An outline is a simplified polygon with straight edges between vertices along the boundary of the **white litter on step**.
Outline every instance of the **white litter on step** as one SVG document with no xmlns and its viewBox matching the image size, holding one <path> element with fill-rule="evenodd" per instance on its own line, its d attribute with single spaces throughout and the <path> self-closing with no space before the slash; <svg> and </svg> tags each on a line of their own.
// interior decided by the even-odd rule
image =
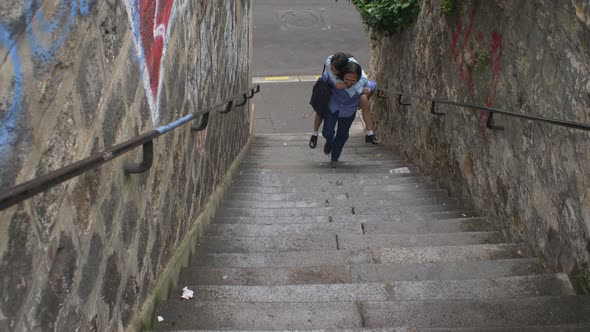
<svg viewBox="0 0 590 332">
<path fill-rule="evenodd" d="M 183 293 L 181 297 L 182 298 L 187 300 L 193 297 L 194 292 L 186 287 L 185 287 L 182 289 Z"/>
<path fill-rule="evenodd" d="M 225 275 L 221 278 L 224 280 L 225 280 L 229 277 Z"/>
<path fill-rule="evenodd" d="M 466 217 L 466 214 L 462 214 L 463 217 Z"/>
<path fill-rule="evenodd" d="M 165 319 L 161 316 L 158 316 L 157 318 L 158 322 L 161 322 Z"/>
<path fill-rule="evenodd" d="M 286 145 L 287 147 L 287 143 L 283 143 L 285 147 Z"/>
<path fill-rule="evenodd" d="M 403 168 L 398 168 L 388 171 L 392 174 L 408 174 L 412 172 L 406 167 L 401 167 Z"/>
</svg>

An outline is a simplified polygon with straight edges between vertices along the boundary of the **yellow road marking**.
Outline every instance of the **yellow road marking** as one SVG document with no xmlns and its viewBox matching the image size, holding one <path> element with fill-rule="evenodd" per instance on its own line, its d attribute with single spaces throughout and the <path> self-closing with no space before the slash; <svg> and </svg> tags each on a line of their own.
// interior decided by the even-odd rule
<svg viewBox="0 0 590 332">
<path fill-rule="evenodd" d="M 264 77 L 264 80 L 269 81 L 277 81 L 286 80 L 290 80 L 291 77 L 289 76 L 272 76 L 270 77 Z"/>
</svg>

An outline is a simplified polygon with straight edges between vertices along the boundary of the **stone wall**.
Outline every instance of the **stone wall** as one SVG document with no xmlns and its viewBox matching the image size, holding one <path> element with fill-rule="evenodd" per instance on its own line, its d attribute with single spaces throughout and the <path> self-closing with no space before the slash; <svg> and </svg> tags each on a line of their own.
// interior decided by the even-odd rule
<svg viewBox="0 0 590 332">
<path fill-rule="evenodd" d="M 250 83 L 250 2 L 246 0 L 219 1 L 147 0 L 31 0 L 23 1 L 3 0 L 0 4 L 0 187 L 6 189 L 99 152 L 247 89 Z M 178 247 L 186 243 L 186 235 L 201 228 L 195 223 L 249 138 L 249 105 L 225 115 L 212 114 L 207 130 L 197 133 L 184 126 L 157 139 L 154 148 L 154 166 L 149 172 L 138 175 L 125 175 L 123 165 L 141 160 L 141 148 L 6 210 L 0 212 L 0 330 L 112 331 L 137 328 L 140 314 L 163 276 L 169 271 Z"/>
<path fill-rule="evenodd" d="M 385 142 L 418 166 L 422 172 L 432 175 L 450 190 L 451 194 L 467 203 L 471 208 L 501 224 L 513 239 L 527 241 L 550 269 L 568 272 L 580 291 L 590 290 L 590 136 L 587 132 L 494 114 L 494 124 L 504 126 L 503 132 L 485 129 L 489 113 L 442 105 L 437 109 L 447 114 L 441 118 L 430 114 L 430 103 L 411 100 L 413 106 L 401 107 L 393 95 L 388 101 L 376 100 L 374 105 L 377 121 L 377 130 Z M 374 52 L 372 68 L 380 87 L 529 114 L 590 124 L 590 3 L 586 0 L 472 0 L 455 0 L 456 10 L 450 14 L 442 14 L 440 7 L 443 0 L 422 0 L 420 17 L 407 31 L 390 37 L 372 36 Z"/>
</svg>

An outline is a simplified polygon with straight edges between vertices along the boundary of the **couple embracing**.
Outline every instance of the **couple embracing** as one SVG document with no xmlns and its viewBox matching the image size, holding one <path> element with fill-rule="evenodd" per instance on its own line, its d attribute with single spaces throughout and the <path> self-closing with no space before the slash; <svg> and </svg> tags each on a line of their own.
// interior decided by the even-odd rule
<svg viewBox="0 0 590 332">
<path fill-rule="evenodd" d="M 369 100 L 376 87 L 376 83 L 369 80 L 356 60 L 349 54 L 339 52 L 327 58 L 324 72 L 321 79 L 329 84 L 331 91 L 331 96 L 329 104 L 329 112 L 322 115 L 316 112 L 314 124 L 314 131 L 310 139 L 309 145 L 312 149 L 316 147 L 319 127 L 324 122 L 322 134 L 326 140 L 323 150 L 325 154 L 330 155 L 332 168 L 336 166 L 344 146 L 349 136 L 349 130 L 355 118 L 357 109 L 361 108 L 367 131 L 365 141 L 372 144 L 378 144 L 372 125 L 372 118 Z"/>
</svg>

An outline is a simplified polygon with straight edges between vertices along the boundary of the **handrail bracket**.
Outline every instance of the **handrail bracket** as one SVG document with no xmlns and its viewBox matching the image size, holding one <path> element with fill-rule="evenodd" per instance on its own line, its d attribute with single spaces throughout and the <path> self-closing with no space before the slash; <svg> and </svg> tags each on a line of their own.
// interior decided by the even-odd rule
<svg viewBox="0 0 590 332">
<path fill-rule="evenodd" d="M 202 114 L 201 122 L 197 125 L 195 125 L 191 126 L 191 131 L 201 131 L 207 128 L 209 117 L 209 112 Z"/>
<path fill-rule="evenodd" d="M 249 98 L 248 99 L 248 94 L 247 92 L 243 94 L 243 101 L 241 103 L 234 105 L 237 107 L 244 106 L 247 102 Z"/>
<path fill-rule="evenodd" d="M 487 129 L 494 130 L 504 130 L 504 127 L 502 126 L 495 126 L 494 123 L 493 118 L 494 112 L 490 111 L 489 110 L 489 115 L 486 124 Z"/>
<path fill-rule="evenodd" d="M 437 102 L 433 101 L 431 103 L 431 108 L 430 110 L 431 114 L 438 116 L 443 116 L 447 114 L 440 112 L 438 112 L 436 110 L 436 103 Z"/>
<path fill-rule="evenodd" d="M 226 106 L 225 110 L 221 111 L 220 109 L 219 113 L 222 114 L 226 114 L 232 111 L 233 107 L 233 101 L 229 101 L 227 105 Z"/>
<path fill-rule="evenodd" d="M 137 174 L 147 172 L 151 167 L 153 163 L 153 139 L 143 144 L 143 157 L 141 163 L 137 164 L 129 164 L 124 166 L 124 170 L 126 174 Z"/>
</svg>

